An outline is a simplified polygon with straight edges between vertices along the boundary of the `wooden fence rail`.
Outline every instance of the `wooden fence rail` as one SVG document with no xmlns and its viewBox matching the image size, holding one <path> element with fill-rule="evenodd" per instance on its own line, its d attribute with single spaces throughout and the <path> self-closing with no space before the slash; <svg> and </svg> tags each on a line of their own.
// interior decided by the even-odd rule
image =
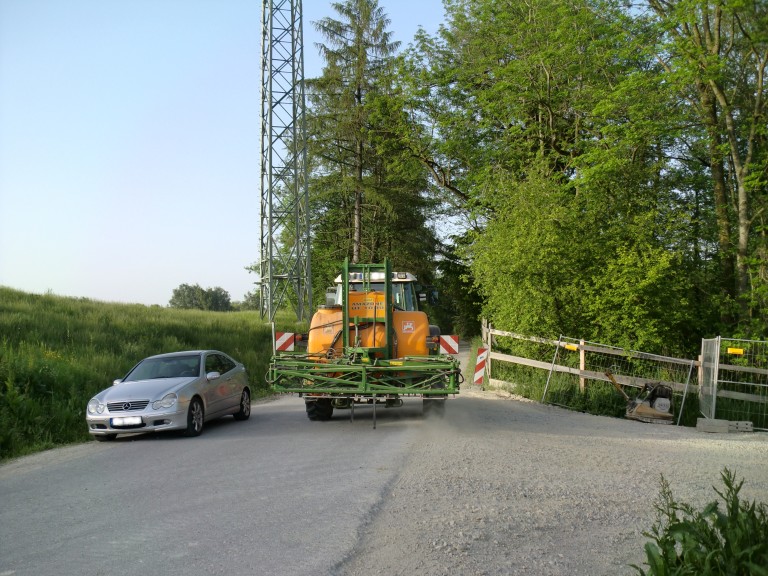
<svg viewBox="0 0 768 576">
<path fill-rule="evenodd" d="M 570 339 L 566 342 L 562 341 L 524 335 L 495 329 L 484 323 L 482 340 L 489 351 L 487 366 L 489 381 L 494 386 L 501 387 L 509 382 L 493 378 L 493 361 L 500 361 L 533 368 L 578 376 L 580 380 L 580 389 L 584 389 L 587 380 L 611 382 L 605 371 L 587 370 L 586 365 L 587 353 L 610 356 L 626 359 L 637 359 L 686 367 L 699 366 L 699 361 L 669 357 L 612 347 Z M 500 336 L 552 346 L 553 361 L 543 361 L 494 351 L 494 336 Z M 643 377 L 621 374 L 611 374 L 619 384 L 633 387 L 642 388 L 645 384 L 662 382 L 680 393 L 698 393 L 698 385 L 690 382 L 690 375 L 686 382 L 669 381 L 655 377 Z M 579 352 L 579 368 L 557 364 L 554 360 L 554 351 L 558 348 Z"/>
<path fill-rule="evenodd" d="M 496 387 L 505 387 L 513 383 L 494 378 L 494 363 L 499 362 L 548 371 L 547 388 L 554 373 L 569 374 L 579 378 L 579 387 L 584 392 L 588 381 L 610 382 L 607 372 L 622 386 L 641 388 L 648 384 L 661 383 L 671 387 L 677 393 L 683 394 L 683 404 L 687 394 L 696 394 L 702 402 L 708 389 L 713 388 L 715 397 L 746 402 L 750 407 L 746 409 L 735 406 L 729 414 L 731 420 L 756 419 L 765 425 L 768 402 L 768 384 L 765 379 L 768 373 L 761 351 L 768 350 L 768 341 L 735 341 L 741 348 L 728 348 L 728 341 L 720 347 L 718 336 L 716 352 L 723 361 L 712 360 L 712 350 L 704 362 L 704 352 L 706 340 L 702 340 L 702 354 L 695 360 L 670 357 L 612 347 L 562 336 L 559 340 L 535 337 L 494 329 L 484 321 L 482 336 L 484 346 L 488 351 L 486 366 L 489 384 Z M 497 336 L 551 347 L 550 360 L 528 357 L 500 352 L 494 341 Z M 738 365 L 726 361 L 732 354 L 740 354 L 741 358 L 748 348 L 754 357 Z M 715 417 L 705 411 L 702 403 L 702 414 L 708 418 Z"/>
</svg>

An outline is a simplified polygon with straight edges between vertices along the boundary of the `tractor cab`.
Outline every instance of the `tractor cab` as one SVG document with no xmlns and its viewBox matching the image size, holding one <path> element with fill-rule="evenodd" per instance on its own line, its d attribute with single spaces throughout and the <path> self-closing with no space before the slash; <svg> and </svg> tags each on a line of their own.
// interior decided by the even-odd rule
<svg viewBox="0 0 768 576">
<path fill-rule="evenodd" d="M 391 272 L 391 285 L 392 303 L 395 309 L 409 312 L 418 311 L 418 303 L 419 299 L 417 279 L 413 274 L 405 272 Z M 385 283 L 384 272 L 371 272 L 369 282 L 365 282 L 362 273 L 356 272 L 350 272 L 348 287 L 349 292 L 368 291 L 385 292 Z M 338 275 L 335 280 L 335 286 L 326 292 L 326 304 L 330 306 L 341 306 L 343 299 L 343 289 L 342 276 Z"/>
</svg>

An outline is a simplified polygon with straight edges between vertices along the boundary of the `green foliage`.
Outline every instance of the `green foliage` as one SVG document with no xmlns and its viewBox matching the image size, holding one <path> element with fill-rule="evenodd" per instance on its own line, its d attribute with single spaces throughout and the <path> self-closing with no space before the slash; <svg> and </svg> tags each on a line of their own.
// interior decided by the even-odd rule
<svg viewBox="0 0 768 576">
<path fill-rule="evenodd" d="M 56 445 L 86 440 L 89 436 L 85 424 L 85 406 L 92 396 L 126 373 L 136 362 L 149 355 L 187 349 L 220 349 L 245 364 L 255 394 L 267 394 L 267 387 L 264 380 L 271 354 L 271 329 L 253 312 L 226 313 L 106 303 L 47 295 L 34 295 L 0 287 L 0 448 L 0 458 L 7 458 Z M 290 319 L 286 316 L 280 322 L 290 329 Z"/>
<path fill-rule="evenodd" d="M 485 1 L 447 4 L 448 22 L 435 39 L 421 36 L 402 69 L 411 74 L 412 118 L 434 125 L 432 140 L 412 129 L 410 148 L 430 166 L 438 182 L 449 174 L 467 201 L 464 207 L 478 216 L 472 242 L 460 250 L 485 305 L 484 314 L 496 325 L 511 331 L 554 337 L 562 333 L 615 343 L 658 348 L 688 347 L 694 301 L 687 270 L 690 254 L 690 207 L 667 174 L 676 174 L 664 154 L 678 132 L 678 97 L 659 82 L 656 58 L 644 49 L 653 37 L 642 19 L 629 17 L 617 2 L 563 2 L 541 0 L 520 4 Z"/>
<path fill-rule="evenodd" d="M 690 312 L 686 299 L 686 278 L 680 272 L 680 264 L 670 252 L 654 244 L 619 246 L 613 258 L 604 263 L 604 269 L 593 279 L 586 291 L 585 305 L 592 327 L 589 337 L 597 341 L 608 342 L 621 347 L 643 350 L 672 350 L 683 353 L 686 349 L 675 349 L 681 335 L 685 334 L 685 321 Z M 691 339 L 688 350 L 700 346 L 698 339 Z"/>
<path fill-rule="evenodd" d="M 724 490 L 715 489 L 722 502 L 713 501 L 699 511 L 686 503 L 675 501 L 668 481 L 662 475 L 660 495 L 656 505 L 657 519 L 650 531 L 643 533 L 652 540 L 645 545 L 647 572 L 639 567 L 633 566 L 640 575 L 667 576 L 763 576 L 768 575 L 768 508 L 764 503 L 746 502 L 738 497 L 745 480 L 737 481 L 734 472 L 726 468 L 721 474 Z"/>
<path fill-rule="evenodd" d="M 173 290 L 172 297 L 168 303 L 171 308 L 191 309 L 217 311 L 223 312 L 233 310 L 229 293 L 220 287 L 205 289 L 198 285 L 181 284 L 180 286 Z"/>
<path fill-rule="evenodd" d="M 403 113 L 386 124 L 402 146 L 427 167 L 434 184 L 449 195 L 472 229 L 472 242 L 460 252 L 485 305 L 484 316 L 508 330 L 552 337 L 561 333 L 659 352 L 694 352 L 700 336 L 721 331 L 722 323 L 741 314 L 742 333 L 764 333 L 768 254 L 763 215 L 766 205 L 765 124 L 754 120 L 763 117 L 765 65 L 763 24 L 766 11 L 757 4 L 727 1 L 713 4 L 649 2 L 650 11 L 628 9 L 626 3 L 612 0 L 564 2 L 545 0 L 517 3 L 478 0 L 446 3 L 447 22 L 434 38 L 422 33 L 398 66 Z M 712 32 L 695 39 L 693 31 L 703 27 Z M 737 168 L 746 153 L 753 161 Z M 722 19 L 729 27 L 713 28 Z"/>
<path fill-rule="evenodd" d="M 480 335 L 480 320 L 482 300 L 475 287 L 470 267 L 465 265 L 455 251 L 446 250 L 442 255 L 439 265 L 439 273 L 434 285 L 438 294 L 438 300 L 434 306 L 421 306 L 428 314 L 432 323 L 440 326 L 443 333 L 458 334 L 464 337 Z"/>
<path fill-rule="evenodd" d="M 509 174 L 497 169 L 492 185 L 499 193 L 494 199 L 495 215 L 481 235 L 477 234 L 471 248 L 472 270 L 486 304 L 486 312 L 495 324 L 510 331 L 547 336 L 556 336 L 562 333 L 578 333 L 575 328 L 586 325 L 580 312 L 578 286 L 580 256 L 575 252 L 580 248 L 572 224 L 575 213 L 568 208 L 573 198 L 555 182 L 547 177 L 540 165 L 530 165 L 526 182 L 518 182 Z"/>
<path fill-rule="evenodd" d="M 233 303 L 233 309 L 239 311 L 260 311 L 261 309 L 260 303 L 261 299 L 259 289 L 254 289 L 256 290 L 249 291 L 244 297 L 242 301 Z"/>
</svg>

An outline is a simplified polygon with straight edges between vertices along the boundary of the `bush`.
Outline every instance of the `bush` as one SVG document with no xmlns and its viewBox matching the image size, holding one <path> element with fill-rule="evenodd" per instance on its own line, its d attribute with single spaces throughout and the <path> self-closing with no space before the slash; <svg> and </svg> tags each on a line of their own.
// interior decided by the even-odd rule
<svg viewBox="0 0 768 576">
<path fill-rule="evenodd" d="M 652 540 L 645 545 L 648 573 L 633 564 L 639 574 L 659 576 L 716 576 L 720 575 L 737 576 L 768 576 L 768 509 L 764 503 L 757 504 L 741 501 L 738 496 L 744 481 L 736 482 L 734 473 L 726 468 L 721 474 L 724 491 L 715 490 L 725 504 L 722 511 L 718 501 L 710 502 L 701 512 L 694 510 L 692 506 L 674 500 L 668 483 L 662 475 L 660 497 L 656 504 L 657 520 L 650 532 L 643 533 Z"/>
</svg>

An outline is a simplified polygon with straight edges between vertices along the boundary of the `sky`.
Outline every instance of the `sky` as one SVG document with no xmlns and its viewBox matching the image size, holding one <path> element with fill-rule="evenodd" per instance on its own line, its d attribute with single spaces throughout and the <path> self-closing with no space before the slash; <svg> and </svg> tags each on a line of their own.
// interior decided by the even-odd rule
<svg viewBox="0 0 768 576">
<path fill-rule="evenodd" d="M 185 284 L 224 288 L 236 302 L 256 288 L 257 275 L 245 269 L 259 260 L 260 216 L 260 74 L 261 0 L 0 0 L 0 285 L 38 294 L 48 293 L 113 302 L 167 305 L 175 287 Z M 394 39 L 407 46 L 420 26 L 433 35 L 445 17 L 441 0 L 378 0 L 390 19 Z M 306 78 L 319 76 L 323 65 L 315 45 L 322 40 L 311 23 L 327 16 L 337 17 L 329 0 L 303 0 Z"/>
</svg>

